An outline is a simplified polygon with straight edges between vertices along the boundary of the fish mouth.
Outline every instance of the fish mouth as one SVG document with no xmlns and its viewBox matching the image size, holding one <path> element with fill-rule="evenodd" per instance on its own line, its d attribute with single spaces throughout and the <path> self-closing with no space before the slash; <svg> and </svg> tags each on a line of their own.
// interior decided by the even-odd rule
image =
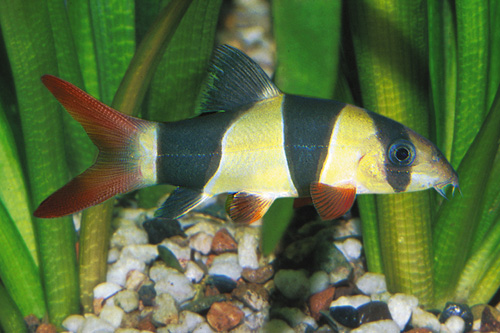
<svg viewBox="0 0 500 333">
<path fill-rule="evenodd" d="M 458 176 L 454 171 L 452 177 L 451 177 L 445 181 L 439 182 L 438 183 L 434 185 L 434 189 L 443 197 L 446 199 L 448 199 L 446 195 L 445 189 L 450 185 L 453 186 L 452 193 L 452 197 L 454 196 L 455 190 L 459 190 L 457 191 L 462 195 L 459 185 Z"/>
</svg>

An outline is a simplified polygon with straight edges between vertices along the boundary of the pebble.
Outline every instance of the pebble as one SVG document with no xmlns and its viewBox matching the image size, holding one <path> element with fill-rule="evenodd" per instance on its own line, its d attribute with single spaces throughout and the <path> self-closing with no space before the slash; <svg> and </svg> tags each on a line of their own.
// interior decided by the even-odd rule
<svg viewBox="0 0 500 333">
<path fill-rule="evenodd" d="M 473 321 L 474 320 L 472 312 L 468 305 L 459 303 L 447 302 L 444 309 L 440 314 L 439 321 L 442 323 L 446 322 L 450 317 L 455 316 L 459 316 L 464 320 L 465 324 L 465 330 L 467 331 L 471 330 Z"/>
<path fill-rule="evenodd" d="M 154 287 L 154 283 L 152 281 L 148 281 L 139 288 L 138 293 L 139 299 L 145 307 L 146 306 L 153 306 L 155 297 L 156 297 L 156 291 Z"/>
<path fill-rule="evenodd" d="M 186 266 L 184 274 L 192 283 L 199 283 L 203 278 L 205 274 L 203 270 L 194 262 L 190 260 L 186 264 Z"/>
<path fill-rule="evenodd" d="M 146 265 L 144 262 L 137 259 L 126 257 L 121 257 L 118 261 L 108 267 L 107 278 L 106 276 L 106 281 L 118 284 L 118 285 L 123 286 L 125 285 L 127 275 L 130 271 L 135 270 L 141 272 L 145 272 Z"/>
<path fill-rule="evenodd" d="M 195 289 L 191 283 L 186 277 L 185 275 L 172 268 L 156 265 L 151 268 L 150 273 L 150 277 L 155 283 L 155 290 L 158 295 L 168 293 L 180 304 L 194 297 L 195 293 Z"/>
<path fill-rule="evenodd" d="M 234 305 L 230 302 L 217 302 L 213 303 L 208 312 L 207 316 L 207 320 L 210 325 L 219 332 L 223 331 L 227 331 L 235 327 L 240 323 L 244 316 L 244 313 L 238 307 Z"/>
<path fill-rule="evenodd" d="M 188 311 L 183 311 L 179 313 L 178 322 L 177 324 L 170 324 L 164 327 L 157 329 L 157 333 L 178 333 L 191 332 L 195 330 L 198 325 L 205 322 L 205 318 L 196 313 Z"/>
<path fill-rule="evenodd" d="M 445 330 L 443 330 L 447 333 L 462 333 L 468 331 L 467 329 L 466 331 L 466 324 L 464 320 L 460 316 L 454 315 L 453 315 L 446 320 L 444 324 L 443 323 Z"/>
<path fill-rule="evenodd" d="M 95 299 L 107 299 L 112 296 L 119 292 L 119 291 L 123 289 L 123 287 L 115 283 L 109 282 L 105 282 L 98 284 L 93 290 L 93 294 Z"/>
<path fill-rule="evenodd" d="M 131 224 L 126 227 L 121 227 L 116 230 L 113 234 L 111 238 L 110 245 L 112 247 L 124 247 L 128 245 L 137 244 L 148 244 L 148 236 L 146 232 L 142 229 L 138 228 L 135 224 Z"/>
<path fill-rule="evenodd" d="M 395 294 L 391 297 L 390 297 L 387 304 L 391 314 L 392 318 L 398 325 L 401 331 L 405 328 L 407 324 L 410 319 L 412 312 L 418 305 L 418 300 L 415 296 L 402 294 Z"/>
<path fill-rule="evenodd" d="M 245 268 L 244 268 L 242 272 L 242 276 L 247 282 L 254 283 L 262 284 L 266 282 L 270 279 L 271 279 L 274 274 L 274 270 L 272 266 L 273 265 L 267 265 L 257 269 Z"/>
<path fill-rule="evenodd" d="M 219 225 L 210 221 L 205 220 L 207 219 L 201 219 L 198 221 L 194 221 L 192 222 L 196 222 L 184 232 L 189 237 L 190 237 L 200 232 L 203 232 L 210 235 L 214 236 L 217 231 L 218 231 L 219 227 Z"/>
<path fill-rule="evenodd" d="M 298 308 L 286 307 L 271 309 L 271 316 L 284 319 L 291 327 L 295 328 L 299 325 L 303 323 L 315 329 L 317 328 L 317 324 L 313 317 L 307 315 Z"/>
<path fill-rule="evenodd" d="M 175 236 L 181 236 L 186 237 L 180 226 L 179 222 L 176 220 L 171 220 L 159 218 L 153 218 L 155 219 L 148 220 L 143 223 L 143 226 L 148 236 L 149 244 L 156 244 L 161 243 L 164 239 Z"/>
<path fill-rule="evenodd" d="M 235 281 L 228 277 L 224 275 L 209 275 L 205 281 L 206 284 L 214 286 L 219 292 L 220 293 L 230 293 L 235 289 L 237 285 L 236 281 Z"/>
<path fill-rule="evenodd" d="M 103 333 L 111 332 L 111 333 L 115 331 L 115 327 L 107 321 L 96 316 L 92 314 L 86 314 L 85 319 L 82 325 L 78 331 L 78 333 L 92 333 L 96 332 Z"/>
<path fill-rule="evenodd" d="M 203 322 L 197 326 L 196 327 L 192 332 L 193 333 L 209 333 L 214 332 L 213 330 L 207 322 Z"/>
<path fill-rule="evenodd" d="M 346 258 L 350 261 L 356 260 L 360 258 L 362 249 L 362 244 L 358 239 L 354 238 L 347 238 L 345 241 L 341 242 L 336 242 L 335 244 L 339 250 L 343 253 Z"/>
<path fill-rule="evenodd" d="M 236 252 L 238 248 L 238 245 L 235 240 L 227 230 L 225 227 L 216 232 L 211 245 L 211 251 L 216 254 L 219 254 L 227 252 Z"/>
<path fill-rule="evenodd" d="M 341 306 L 331 307 L 329 312 L 331 317 L 336 320 L 340 324 L 349 328 L 355 328 L 360 325 L 359 314 L 358 310 L 352 306 L 347 305 Z"/>
<path fill-rule="evenodd" d="M 375 301 L 374 302 L 370 302 L 360 306 L 358 309 L 360 321 L 360 324 L 371 322 L 379 321 L 381 320 L 392 319 L 388 306 L 385 302 Z"/>
<path fill-rule="evenodd" d="M 271 332 L 290 333 L 295 333 L 295 332 L 285 321 L 277 319 L 272 319 L 264 325 L 263 330 L 265 332 Z"/>
<path fill-rule="evenodd" d="M 320 311 L 327 310 L 334 296 L 335 291 L 335 287 L 330 287 L 322 291 L 314 294 L 310 296 L 309 303 L 309 307 L 312 317 L 318 322 L 321 316 Z"/>
<path fill-rule="evenodd" d="M 386 282 L 384 274 L 367 272 L 356 281 L 356 285 L 364 294 L 369 295 L 386 292 L 387 290 Z"/>
<path fill-rule="evenodd" d="M 494 308 L 489 306 L 485 306 L 483 311 L 482 312 L 480 317 L 481 319 L 481 324 L 480 328 L 482 332 L 489 331 L 495 331 L 499 332 L 500 330 L 500 322 L 497 317 L 493 314 L 494 312 L 497 316 L 498 314 L 498 310 Z"/>
<path fill-rule="evenodd" d="M 242 227 L 240 233 L 240 234 L 245 231 L 241 237 L 237 237 L 238 241 L 238 259 L 239 263 L 242 268 L 246 268 L 257 269 L 259 266 L 258 258 L 257 254 L 257 250 L 259 246 L 260 238 L 260 233 L 258 228 L 252 227 Z"/>
<path fill-rule="evenodd" d="M 223 254 L 216 256 L 213 261 L 207 272 L 211 275 L 224 275 L 236 281 L 241 277 L 242 269 L 238 262 L 238 255 L 233 253 L 223 253 Z"/>
<path fill-rule="evenodd" d="M 254 284 L 239 284 L 233 292 L 232 295 L 237 299 L 253 310 L 256 311 L 260 311 L 269 306 L 268 300 L 269 296 L 266 290 L 262 285 Z"/>
<path fill-rule="evenodd" d="M 137 292 L 132 290 L 125 289 L 117 293 L 114 298 L 114 303 L 122 308 L 123 310 L 124 311 L 128 313 L 137 309 L 139 305 L 139 296 Z"/>
<path fill-rule="evenodd" d="M 134 270 L 133 270 L 128 273 L 128 274 L 126 278 L 125 287 L 127 289 L 136 290 L 136 291 L 145 283 L 149 280 L 148 276 L 142 272 Z"/>
<path fill-rule="evenodd" d="M 400 331 L 398 325 L 392 320 L 381 320 L 379 321 L 371 322 L 364 324 L 357 328 L 352 330 L 351 333 L 372 333 L 376 332 L 393 333 L 399 333 Z"/>
<path fill-rule="evenodd" d="M 84 316 L 80 315 L 71 315 L 64 319 L 62 323 L 63 328 L 73 333 L 75 333 L 79 331 L 79 330 L 82 326 L 85 320 Z"/>
<path fill-rule="evenodd" d="M 177 310 L 174 298 L 170 295 L 166 293 L 158 295 L 155 300 L 156 306 L 153 311 L 152 318 L 153 322 L 161 325 L 176 324 L 178 323 L 178 310 Z"/>
<path fill-rule="evenodd" d="M 107 263 L 110 264 L 114 263 L 115 262 L 119 259 L 121 252 L 119 248 L 115 247 L 109 249 L 108 254 Z"/>
<path fill-rule="evenodd" d="M 121 325 L 123 318 L 125 314 L 124 310 L 120 307 L 115 305 L 107 305 L 102 308 L 102 309 L 99 315 L 99 318 L 105 320 L 112 325 L 115 329 L 119 327 Z"/>
<path fill-rule="evenodd" d="M 169 239 L 165 239 L 160 245 L 160 246 L 164 246 L 170 250 L 175 256 L 180 263 L 189 261 L 191 257 L 191 249 L 187 246 L 182 246 Z"/>
<path fill-rule="evenodd" d="M 196 234 L 189 238 L 189 244 L 190 248 L 194 250 L 199 252 L 204 255 L 208 255 L 210 253 L 211 249 L 212 241 L 214 237 L 203 232 L 201 232 Z"/>
<path fill-rule="evenodd" d="M 425 328 L 430 330 L 433 332 L 439 332 L 441 325 L 437 317 L 433 314 L 429 312 L 425 311 L 418 307 L 413 309 L 411 318 L 410 322 L 413 327 L 418 328 Z"/>
<path fill-rule="evenodd" d="M 309 279 L 307 278 L 306 273 L 302 270 L 295 270 L 283 269 L 278 271 L 275 275 L 274 282 L 276 287 L 286 298 L 294 300 L 306 299 L 309 295 L 310 285 Z"/>
<path fill-rule="evenodd" d="M 327 289 L 330 284 L 329 277 L 327 273 L 323 271 L 315 271 L 317 272 L 313 273 L 309 279 L 310 281 L 310 294 L 315 294 Z"/>
<path fill-rule="evenodd" d="M 123 248 L 121 253 L 120 258 L 127 257 L 136 259 L 141 261 L 147 264 L 149 264 L 153 261 L 158 257 L 158 253 L 157 246 L 149 244 L 134 244 L 132 245 L 128 245 Z"/>
<path fill-rule="evenodd" d="M 365 295 L 355 295 L 353 296 L 344 296 L 340 297 L 332 302 L 330 305 L 331 309 L 332 307 L 341 306 L 351 306 L 355 308 L 357 308 L 371 301 L 370 297 L 369 297 Z"/>
</svg>

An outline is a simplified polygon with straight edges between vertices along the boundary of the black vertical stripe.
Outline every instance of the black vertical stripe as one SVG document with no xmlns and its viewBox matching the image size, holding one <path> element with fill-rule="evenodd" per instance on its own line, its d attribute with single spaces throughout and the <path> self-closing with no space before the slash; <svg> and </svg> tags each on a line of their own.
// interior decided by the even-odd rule
<svg viewBox="0 0 500 333">
<path fill-rule="evenodd" d="M 377 132 L 377 137 L 384 148 L 385 152 L 385 160 L 384 164 L 385 166 L 386 180 L 396 192 L 402 192 L 406 190 L 411 181 L 411 166 L 401 166 L 391 163 L 389 159 L 389 146 L 397 140 L 402 139 L 410 141 L 409 135 L 405 126 L 393 120 L 372 112 L 367 112 L 374 122 Z"/>
<path fill-rule="evenodd" d="M 222 140 L 227 130 L 240 114 L 241 110 L 231 112 L 223 112 L 204 115 L 196 118 L 169 123 L 160 123 L 158 139 L 157 182 L 196 189 L 202 189 L 216 172 L 221 159 Z"/>
<path fill-rule="evenodd" d="M 332 132 L 337 118 L 341 110 L 345 107 L 344 103 L 334 101 L 303 97 L 292 95 L 285 95 L 282 108 L 284 123 L 284 140 L 286 157 L 292 180 L 298 192 L 299 196 L 309 196 L 309 187 L 311 183 L 318 180 L 320 172 L 328 152 L 328 147 Z"/>
</svg>

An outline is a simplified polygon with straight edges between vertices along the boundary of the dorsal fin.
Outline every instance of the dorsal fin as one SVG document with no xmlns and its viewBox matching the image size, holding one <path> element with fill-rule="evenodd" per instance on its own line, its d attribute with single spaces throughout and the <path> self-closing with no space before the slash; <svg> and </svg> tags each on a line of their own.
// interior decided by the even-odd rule
<svg viewBox="0 0 500 333">
<path fill-rule="evenodd" d="M 272 82 L 264 71 L 249 57 L 239 50 L 228 45 L 221 45 L 215 51 L 208 72 L 208 76 L 201 96 L 201 100 L 199 104 L 199 112 L 207 112 L 230 111 L 243 106 L 251 104 L 261 100 L 278 96 L 281 92 Z"/>
</svg>

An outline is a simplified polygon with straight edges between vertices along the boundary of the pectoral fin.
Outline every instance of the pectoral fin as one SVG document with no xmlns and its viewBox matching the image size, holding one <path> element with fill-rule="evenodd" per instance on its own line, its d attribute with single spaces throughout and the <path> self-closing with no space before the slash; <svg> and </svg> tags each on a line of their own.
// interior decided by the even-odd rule
<svg viewBox="0 0 500 333">
<path fill-rule="evenodd" d="M 352 185 L 348 184 L 340 186 L 332 186 L 317 182 L 313 182 L 310 186 L 310 191 L 313 203 L 322 220 L 329 220 L 337 218 L 345 214 L 352 206 L 354 202 L 356 194 L 356 188 Z"/>
<path fill-rule="evenodd" d="M 260 195 L 243 192 L 238 192 L 230 197 L 229 195 L 226 205 L 226 209 L 233 222 L 249 224 L 254 222 L 261 218 L 267 211 L 273 202 L 275 198 L 265 197 Z"/>
<path fill-rule="evenodd" d="M 171 194 L 159 209 L 155 213 L 156 216 L 165 218 L 170 219 L 175 219 L 180 217 L 188 212 L 205 200 L 211 196 L 203 192 L 187 188 L 177 187 Z"/>
</svg>

